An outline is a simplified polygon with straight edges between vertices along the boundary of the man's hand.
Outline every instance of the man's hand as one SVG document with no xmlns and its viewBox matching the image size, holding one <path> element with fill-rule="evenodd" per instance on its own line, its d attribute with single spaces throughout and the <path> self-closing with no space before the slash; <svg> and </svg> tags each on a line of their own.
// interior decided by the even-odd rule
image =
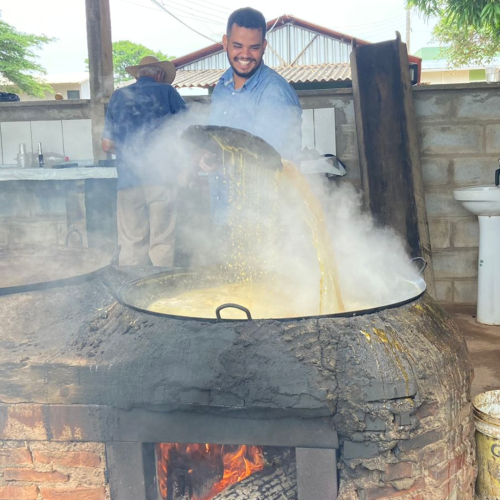
<svg viewBox="0 0 500 500">
<path fill-rule="evenodd" d="M 214 171 L 218 169 L 220 165 L 218 163 L 218 156 L 215 154 L 208 152 L 201 157 L 201 158 L 199 162 L 199 165 L 201 169 L 205 172 L 210 172 Z"/>
<path fill-rule="evenodd" d="M 115 154 L 116 150 L 115 148 L 115 144 L 112 140 L 108 139 L 102 139 L 102 150 L 107 153 L 110 153 Z"/>
</svg>

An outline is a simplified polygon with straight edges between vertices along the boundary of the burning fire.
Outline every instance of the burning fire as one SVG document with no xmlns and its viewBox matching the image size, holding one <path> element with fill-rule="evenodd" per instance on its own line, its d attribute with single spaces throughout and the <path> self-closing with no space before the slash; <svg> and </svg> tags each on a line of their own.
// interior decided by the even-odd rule
<svg viewBox="0 0 500 500">
<path fill-rule="evenodd" d="M 189 498 L 193 500 L 211 500 L 219 493 L 231 485 L 241 481 L 255 472 L 262 470 L 264 466 L 263 450 L 261 446 L 198 444 L 162 443 L 157 445 L 158 465 L 158 477 L 160 493 L 165 500 L 174 500 L 177 494 L 182 498 Z"/>
</svg>

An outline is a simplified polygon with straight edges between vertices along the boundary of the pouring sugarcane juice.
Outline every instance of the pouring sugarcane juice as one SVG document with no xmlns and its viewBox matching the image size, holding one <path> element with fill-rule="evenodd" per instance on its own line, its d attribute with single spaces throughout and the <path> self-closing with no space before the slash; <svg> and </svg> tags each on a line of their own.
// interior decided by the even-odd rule
<svg viewBox="0 0 500 500">
<path fill-rule="evenodd" d="M 215 137 L 223 152 L 223 169 L 229 184 L 229 241 L 226 259 L 219 271 L 221 284 L 189 290 L 172 297 L 158 300 L 148 307 L 152 311 L 172 315 L 205 318 L 214 318 L 216 307 L 228 303 L 236 303 L 249 309 L 254 319 L 310 316 L 343 312 L 344 308 L 339 286 L 335 258 L 326 228 L 322 207 L 299 170 L 291 162 L 283 161 L 281 169 L 277 171 L 259 166 L 259 159 L 224 144 L 223 140 Z M 244 319 L 246 314 L 236 309 L 226 309 L 221 317 L 231 319 Z M 297 256 L 296 246 L 303 246 L 306 257 Z M 292 229 L 303 228 L 299 231 L 290 229 L 291 213 L 295 216 Z M 293 239 L 300 241 L 300 245 L 291 245 Z M 301 275 L 299 268 L 307 270 Z"/>
</svg>

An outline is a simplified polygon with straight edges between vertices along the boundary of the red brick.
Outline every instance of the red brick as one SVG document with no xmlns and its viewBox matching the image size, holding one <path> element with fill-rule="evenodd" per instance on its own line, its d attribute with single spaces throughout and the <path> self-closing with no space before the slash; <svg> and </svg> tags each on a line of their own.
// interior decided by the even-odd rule
<svg viewBox="0 0 500 500">
<path fill-rule="evenodd" d="M 466 454 L 465 452 L 460 455 L 456 457 L 449 463 L 450 475 L 451 476 L 455 475 L 460 469 L 464 466 L 466 458 Z"/>
<path fill-rule="evenodd" d="M 45 424 L 42 405 L 27 404 L 9 405 L 5 419 L 4 425 L 0 426 L 0 439 L 5 440 L 22 440 L 26 439 L 43 440 L 47 439 L 47 431 Z"/>
<path fill-rule="evenodd" d="M 0 488 L 0 500 L 36 500 L 38 496 L 38 488 L 35 486 L 4 486 Z"/>
<path fill-rule="evenodd" d="M 436 497 L 436 500 L 440 500 L 438 499 L 444 500 L 448 499 L 448 498 L 452 492 L 456 484 L 457 483 L 456 478 L 452 478 L 452 479 L 443 485 L 440 490 L 440 494 Z"/>
<path fill-rule="evenodd" d="M 362 491 L 362 498 L 365 500 L 374 500 L 400 497 L 419 490 L 425 488 L 425 482 L 424 478 L 418 478 L 410 489 L 404 490 L 399 491 L 392 487 L 391 486 L 375 488 L 369 488 Z"/>
<path fill-rule="evenodd" d="M 4 469 L 4 479 L 7 481 L 16 481 L 39 482 L 65 482 L 69 480 L 68 476 L 59 472 L 55 471 L 48 472 L 36 471 L 32 469 Z"/>
<path fill-rule="evenodd" d="M 34 451 L 34 459 L 35 463 L 60 465 L 70 467 L 91 467 L 96 468 L 101 466 L 101 457 L 97 453 L 89 452 L 50 452 Z"/>
<path fill-rule="evenodd" d="M 436 414 L 438 407 L 438 402 L 436 401 L 432 401 L 434 402 L 425 403 L 420 406 L 416 412 L 416 415 L 419 421 L 425 418 L 430 416 L 434 416 Z"/>
<path fill-rule="evenodd" d="M 25 448 L 13 448 L 11 449 L 0 449 L 0 465 L 26 465 L 32 463 L 32 458 L 31 454 L 29 450 Z"/>
<path fill-rule="evenodd" d="M 449 464 L 447 464 L 443 467 L 436 467 L 432 468 L 429 472 L 429 476 L 435 481 L 440 484 L 441 484 L 448 480 L 450 476 Z"/>
<path fill-rule="evenodd" d="M 431 451 L 425 453 L 424 458 L 424 467 L 429 468 L 434 466 L 445 461 L 446 459 L 446 452 L 445 448 L 440 448 L 435 450 Z"/>
<path fill-rule="evenodd" d="M 102 486 L 101 488 L 82 488 L 69 490 L 53 489 L 49 489 L 41 488 L 41 492 L 43 500 L 105 500 L 106 497 L 105 490 Z"/>
<path fill-rule="evenodd" d="M 394 464 L 387 464 L 385 470 L 385 480 L 388 481 L 397 480 L 395 479 L 411 478 L 413 471 L 413 464 L 410 462 L 401 462 Z"/>
</svg>

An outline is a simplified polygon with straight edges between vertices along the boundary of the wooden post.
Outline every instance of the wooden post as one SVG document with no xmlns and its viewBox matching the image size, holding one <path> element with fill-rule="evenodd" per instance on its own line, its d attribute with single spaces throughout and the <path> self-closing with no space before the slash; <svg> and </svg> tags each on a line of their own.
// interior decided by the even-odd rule
<svg viewBox="0 0 500 500">
<path fill-rule="evenodd" d="M 86 16 L 90 82 L 91 104 L 92 136 L 94 162 L 107 157 L 101 148 L 101 138 L 104 125 L 105 107 L 114 89 L 112 54 L 111 29 L 109 0 L 86 0 Z"/>
<path fill-rule="evenodd" d="M 420 160 L 418 136 L 415 117 L 407 51 L 398 34 L 396 40 L 353 47 L 351 62 L 356 123 L 362 184 L 366 209 L 371 211 L 377 221 L 394 229 L 405 238 L 411 257 L 423 257 L 428 263 L 425 276 L 429 293 L 435 297 L 435 286 L 429 233 Z"/>
</svg>

